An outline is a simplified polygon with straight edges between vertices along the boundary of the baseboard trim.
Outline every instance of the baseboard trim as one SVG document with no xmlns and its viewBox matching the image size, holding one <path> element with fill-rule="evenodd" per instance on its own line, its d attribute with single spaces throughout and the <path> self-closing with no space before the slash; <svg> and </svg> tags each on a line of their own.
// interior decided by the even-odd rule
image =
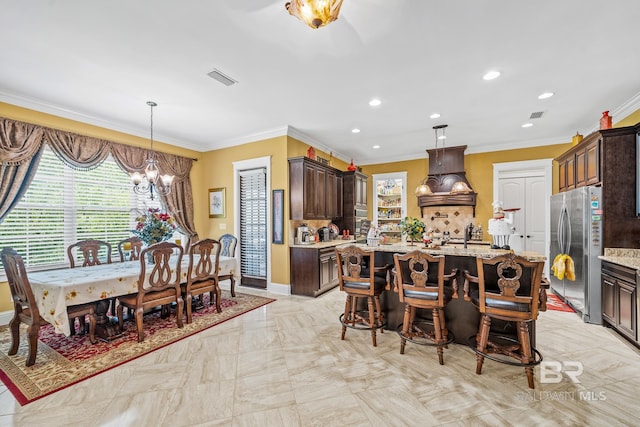
<svg viewBox="0 0 640 427">
<path fill-rule="evenodd" d="M 283 284 L 275 283 L 272 282 L 267 284 L 267 291 L 271 293 L 283 295 L 291 295 L 291 286 L 287 284 Z"/>
<path fill-rule="evenodd" d="M 6 311 L 4 312 L 0 312 L 0 325 L 8 325 L 11 320 L 13 317 L 14 312 L 12 311 Z"/>
</svg>

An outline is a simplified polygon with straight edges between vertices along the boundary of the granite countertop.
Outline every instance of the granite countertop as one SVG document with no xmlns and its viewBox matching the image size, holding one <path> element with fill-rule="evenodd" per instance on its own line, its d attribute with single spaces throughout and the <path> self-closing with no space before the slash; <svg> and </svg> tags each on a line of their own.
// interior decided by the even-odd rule
<svg viewBox="0 0 640 427">
<path fill-rule="evenodd" d="M 597 257 L 602 260 L 620 265 L 626 267 L 635 269 L 640 271 L 640 249 L 616 248 L 604 248 L 604 255 Z"/>
<path fill-rule="evenodd" d="M 489 258 L 509 252 L 509 251 L 498 249 L 490 249 L 490 247 L 485 245 L 469 245 L 466 249 L 461 246 L 442 246 L 439 248 L 427 248 L 422 244 L 417 244 L 413 245 L 403 244 L 381 245 L 373 247 L 362 243 L 355 243 L 355 241 L 334 240 L 329 242 L 322 242 L 304 245 L 291 245 L 291 247 L 300 248 L 318 249 L 337 246 L 345 244 L 355 244 L 362 248 L 383 252 L 404 253 L 415 250 L 420 250 L 433 255 L 471 256 L 476 257 L 480 256 Z M 545 261 L 547 257 L 536 252 L 520 252 L 516 253 L 531 261 Z"/>
</svg>

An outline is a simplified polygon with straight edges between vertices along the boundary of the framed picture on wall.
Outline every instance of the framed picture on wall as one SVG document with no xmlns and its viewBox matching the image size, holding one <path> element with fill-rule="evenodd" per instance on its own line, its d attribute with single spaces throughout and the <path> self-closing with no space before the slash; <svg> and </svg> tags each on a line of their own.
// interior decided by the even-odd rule
<svg viewBox="0 0 640 427">
<path fill-rule="evenodd" d="M 272 240 L 274 244 L 284 244 L 284 216 L 284 189 L 272 190 L 272 208 L 273 212 L 272 217 Z"/>
<path fill-rule="evenodd" d="M 209 189 L 209 218 L 221 218 L 226 217 L 226 200 L 225 202 L 226 194 L 226 190 L 223 186 L 223 188 L 217 188 Z"/>
</svg>

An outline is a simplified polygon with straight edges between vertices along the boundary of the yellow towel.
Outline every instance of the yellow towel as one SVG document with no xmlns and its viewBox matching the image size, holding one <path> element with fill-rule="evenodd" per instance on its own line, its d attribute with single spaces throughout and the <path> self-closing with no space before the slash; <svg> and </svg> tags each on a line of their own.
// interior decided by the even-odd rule
<svg viewBox="0 0 640 427">
<path fill-rule="evenodd" d="M 572 259 L 569 255 L 565 254 L 558 254 L 554 259 L 553 264 L 551 268 L 555 277 L 557 277 L 559 280 L 563 280 L 566 274 L 567 279 L 571 281 L 575 281 L 575 267 L 574 263 Z"/>
</svg>

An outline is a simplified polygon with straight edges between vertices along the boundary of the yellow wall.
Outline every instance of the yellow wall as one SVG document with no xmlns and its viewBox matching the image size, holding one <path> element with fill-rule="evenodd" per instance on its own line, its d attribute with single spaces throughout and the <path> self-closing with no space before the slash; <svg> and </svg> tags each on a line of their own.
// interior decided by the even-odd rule
<svg viewBox="0 0 640 427">
<path fill-rule="evenodd" d="M 217 237 L 226 232 L 233 233 L 235 210 L 233 188 L 233 162 L 267 156 L 271 157 L 271 189 L 285 189 L 285 223 L 289 214 L 288 158 L 305 155 L 309 145 L 290 137 L 283 136 L 248 144 L 202 153 L 158 142 L 156 148 L 161 151 L 197 159 L 191 173 L 194 201 L 195 227 L 201 237 Z M 476 211 L 476 221 L 484 225 L 492 215 L 493 163 L 553 158 L 570 148 L 571 143 L 550 146 L 465 155 L 465 165 L 468 180 L 478 195 Z M 23 108 L 0 102 L 0 116 L 105 139 L 135 146 L 148 147 L 147 139 Z M 413 191 L 428 173 L 428 161 L 426 157 L 414 160 L 363 166 L 363 172 L 369 176 L 380 173 L 407 171 L 408 216 L 419 216 L 419 209 Z M 271 246 L 271 261 L 272 283 L 289 284 L 289 254 L 288 245 L 275 245 Z M 208 188 L 226 188 L 226 218 L 208 218 Z M 0 283 L 0 312 L 11 310 L 9 289 L 6 283 Z M 640 122 L 640 109 L 617 123 L 615 127 L 633 125 Z M 340 170 L 347 170 L 348 162 L 333 158 L 331 165 Z M 554 162 L 553 189 L 557 191 L 557 166 Z M 328 159 L 331 155 L 316 148 L 316 154 Z M 289 229 L 285 226 L 284 242 L 289 242 Z M 373 195 L 373 190 L 369 184 L 369 201 Z M 372 209 L 370 205 L 368 217 L 372 218 Z"/>
<path fill-rule="evenodd" d="M 481 224 L 485 227 L 493 213 L 492 205 L 493 199 L 493 164 L 498 163 L 555 158 L 571 147 L 570 143 L 547 146 L 491 152 L 465 155 L 465 169 L 467 178 L 473 189 L 478 194 L 476 208 L 476 218 L 475 222 Z M 369 176 L 374 174 L 407 171 L 407 216 L 420 217 L 420 210 L 417 203 L 417 199 L 414 195 L 414 190 L 428 174 L 428 158 L 401 162 L 368 165 L 362 169 Z M 373 189 L 368 187 L 369 197 L 373 197 Z M 557 170 L 554 174 L 554 181 L 557 188 Z M 369 206 L 369 218 L 372 218 L 372 206 Z"/>
</svg>

